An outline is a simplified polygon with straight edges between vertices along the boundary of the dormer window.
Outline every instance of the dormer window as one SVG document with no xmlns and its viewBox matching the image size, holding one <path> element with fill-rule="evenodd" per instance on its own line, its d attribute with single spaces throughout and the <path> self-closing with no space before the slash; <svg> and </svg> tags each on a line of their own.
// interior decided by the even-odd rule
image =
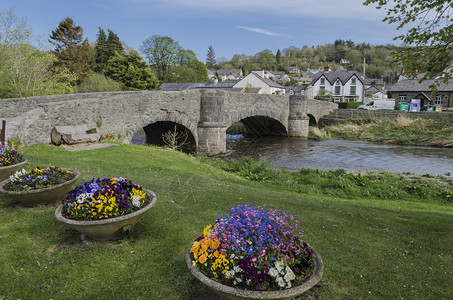
<svg viewBox="0 0 453 300">
<path fill-rule="evenodd" d="M 341 93 L 341 87 L 340 82 L 338 79 L 335 84 L 335 95 L 340 95 Z"/>
<path fill-rule="evenodd" d="M 325 85 L 325 79 L 323 76 L 320 80 L 320 85 Z"/>
<path fill-rule="evenodd" d="M 356 79 L 354 76 L 351 80 L 351 85 L 356 85 Z"/>
</svg>

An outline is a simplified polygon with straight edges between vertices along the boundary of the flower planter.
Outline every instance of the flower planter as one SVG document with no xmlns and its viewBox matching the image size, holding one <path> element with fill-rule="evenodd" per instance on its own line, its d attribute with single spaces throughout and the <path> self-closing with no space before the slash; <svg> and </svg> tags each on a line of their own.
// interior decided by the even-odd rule
<svg viewBox="0 0 453 300">
<path fill-rule="evenodd" d="M 75 170 L 67 169 L 74 175 L 73 178 L 63 183 L 56 185 L 51 186 L 44 188 L 25 191 L 10 191 L 3 188 L 10 180 L 6 180 L 0 183 L 0 192 L 6 195 L 10 198 L 27 206 L 44 205 L 52 204 L 54 205 L 58 203 L 63 200 L 70 189 L 80 176 L 79 172 Z"/>
<path fill-rule="evenodd" d="M 26 158 L 25 160 L 19 163 L 12 165 L 0 167 L 0 182 L 1 182 L 7 179 L 17 171 L 23 168 L 23 167 L 28 161 Z"/>
<path fill-rule="evenodd" d="M 318 253 L 309 245 L 308 246 L 313 254 L 313 260 L 315 265 L 313 273 L 306 281 L 301 284 L 288 289 L 277 291 L 257 291 L 241 289 L 221 284 L 209 278 L 195 268 L 192 264 L 192 259 L 190 249 L 186 254 L 186 262 L 189 269 L 194 276 L 205 285 L 223 299 L 233 300 L 244 299 L 292 299 L 292 298 L 302 294 L 310 289 L 320 281 L 323 274 L 324 268 L 322 260 Z"/>
<path fill-rule="evenodd" d="M 62 211 L 63 205 L 61 205 L 56 209 L 55 214 L 57 220 L 93 239 L 98 240 L 107 240 L 112 239 L 119 235 L 122 231 L 123 226 L 128 225 L 134 225 L 142 219 L 147 211 L 153 207 L 157 200 L 156 196 L 152 191 L 145 189 L 142 190 L 146 192 L 147 197 L 152 201 L 140 209 L 129 214 L 117 217 L 102 220 L 84 221 L 68 219 L 62 215 Z"/>
</svg>

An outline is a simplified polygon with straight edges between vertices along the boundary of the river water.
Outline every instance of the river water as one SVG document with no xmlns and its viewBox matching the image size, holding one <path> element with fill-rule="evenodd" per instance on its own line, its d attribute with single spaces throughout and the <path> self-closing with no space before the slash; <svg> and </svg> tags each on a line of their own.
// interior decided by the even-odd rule
<svg viewBox="0 0 453 300">
<path fill-rule="evenodd" d="M 331 170 L 340 168 L 353 171 L 375 171 L 406 172 L 418 174 L 444 175 L 453 172 L 453 148 L 422 147 L 414 146 L 384 145 L 357 141 L 334 140 L 318 141 L 299 138 L 275 137 L 259 137 L 245 138 L 241 135 L 227 135 L 227 144 L 228 154 L 219 156 L 225 159 L 251 157 L 255 159 L 262 158 L 271 163 L 272 167 L 296 171 L 302 168 L 309 168 L 323 170 Z M 145 144 L 145 133 L 138 133 L 131 141 L 135 144 Z"/>
<path fill-rule="evenodd" d="M 418 147 L 414 146 L 383 145 L 357 141 L 331 140 L 319 141 L 297 138 L 275 137 L 258 137 L 245 139 L 240 135 L 228 135 L 227 140 L 228 148 L 232 151 L 228 158 L 242 158 L 247 156 L 256 159 L 262 158 L 271 163 L 273 167 L 295 171 L 301 168 L 310 168 L 322 170 L 329 170 L 341 168 L 347 170 L 375 171 L 406 172 L 417 174 L 443 175 L 447 173 L 453 173 L 453 149 L 449 148 Z"/>
</svg>

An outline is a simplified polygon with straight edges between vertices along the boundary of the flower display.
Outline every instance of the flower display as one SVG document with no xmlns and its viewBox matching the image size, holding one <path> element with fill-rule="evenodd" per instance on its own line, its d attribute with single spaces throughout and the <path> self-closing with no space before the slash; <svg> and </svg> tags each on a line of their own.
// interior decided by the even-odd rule
<svg viewBox="0 0 453 300">
<path fill-rule="evenodd" d="M 7 146 L 0 144 L 0 167 L 2 167 L 16 164 L 21 162 L 25 160 L 24 159 L 22 155 L 18 152 L 16 150 L 12 150 Z"/>
<path fill-rule="evenodd" d="M 192 263 L 200 272 L 219 283 L 246 289 L 261 290 L 278 290 L 290 288 L 310 275 L 313 270 L 312 255 L 307 243 L 302 240 L 303 234 L 295 232 L 300 222 L 292 216 L 278 210 L 268 210 L 264 207 L 240 204 L 227 212 L 222 212 L 222 216 L 216 220 L 214 225 L 208 225 L 204 230 L 202 235 L 194 241 L 190 251 L 193 257 Z"/>
<path fill-rule="evenodd" d="M 134 184 L 129 180 L 122 178 L 93 178 L 92 180 L 84 183 L 68 193 L 67 197 L 62 201 L 63 207 L 62 211 L 65 216 L 70 219 L 83 220 L 95 220 L 106 219 L 123 215 L 130 213 L 139 209 L 149 202 L 145 191 L 139 186 Z"/>
<path fill-rule="evenodd" d="M 63 170 L 59 167 L 51 166 L 45 169 L 41 169 L 38 165 L 37 167 L 33 169 L 28 171 L 23 169 L 10 176 L 10 181 L 5 185 L 5 189 L 11 191 L 26 191 L 44 188 L 62 183 L 72 179 L 75 175 L 68 170 Z"/>
</svg>

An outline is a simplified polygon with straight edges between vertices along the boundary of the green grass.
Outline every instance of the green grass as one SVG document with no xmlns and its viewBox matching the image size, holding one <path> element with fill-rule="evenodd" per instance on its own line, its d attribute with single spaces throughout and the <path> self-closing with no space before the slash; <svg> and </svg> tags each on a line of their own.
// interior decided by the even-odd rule
<svg viewBox="0 0 453 300">
<path fill-rule="evenodd" d="M 434 113 L 424 118 L 410 115 L 401 115 L 396 118 L 382 118 L 371 115 L 365 118 L 351 119 L 347 122 L 342 124 L 328 126 L 324 127 L 321 133 L 317 133 L 312 131 L 310 133 L 314 138 L 325 136 L 335 139 L 362 140 L 380 143 L 387 143 L 405 145 L 436 146 L 437 147 L 453 147 L 453 126 L 451 126 L 451 120 L 443 115 Z M 431 116 L 438 116 L 438 118 L 428 118 Z"/>
<path fill-rule="evenodd" d="M 325 265 L 325 272 L 320 285 L 315 288 L 312 297 L 326 299 L 451 299 L 453 295 L 451 284 L 453 280 L 453 204 L 442 201 L 425 201 L 412 196 L 397 200 L 374 197 L 330 195 L 320 190 L 310 190 L 303 194 L 294 190 L 292 183 L 287 185 L 269 178 L 261 181 L 251 180 L 223 170 L 214 163 L 208 164 L 202 159 L 175 152 L 143 146 L 123 145 L 94 150 L 73 152 L 47 145 L 40 145 L 22 149 L 32 166 L 56 165 L 61 167 L 77 169 L 82 174 L 78 183 L 97 177 L 122 176 L 155 192 L 157 196 L 157 203 L 129 235 L 112 242 L 93 242 L 87 245 L 80 240 L 79 235 L 56 220 L 53 207 L 22 208 L 0 194 L 0 299 L 210 299 L 210 294 L 190 273 L 185 265 L 184 254 L 205 226 L 215 221 L 221 211 L 240 203 L 263 205 L 293 214 L 300 220 L 306 241 L 320 253 Z M 250 173 L 266 174 L 265 165 Z"/>
</svg>

